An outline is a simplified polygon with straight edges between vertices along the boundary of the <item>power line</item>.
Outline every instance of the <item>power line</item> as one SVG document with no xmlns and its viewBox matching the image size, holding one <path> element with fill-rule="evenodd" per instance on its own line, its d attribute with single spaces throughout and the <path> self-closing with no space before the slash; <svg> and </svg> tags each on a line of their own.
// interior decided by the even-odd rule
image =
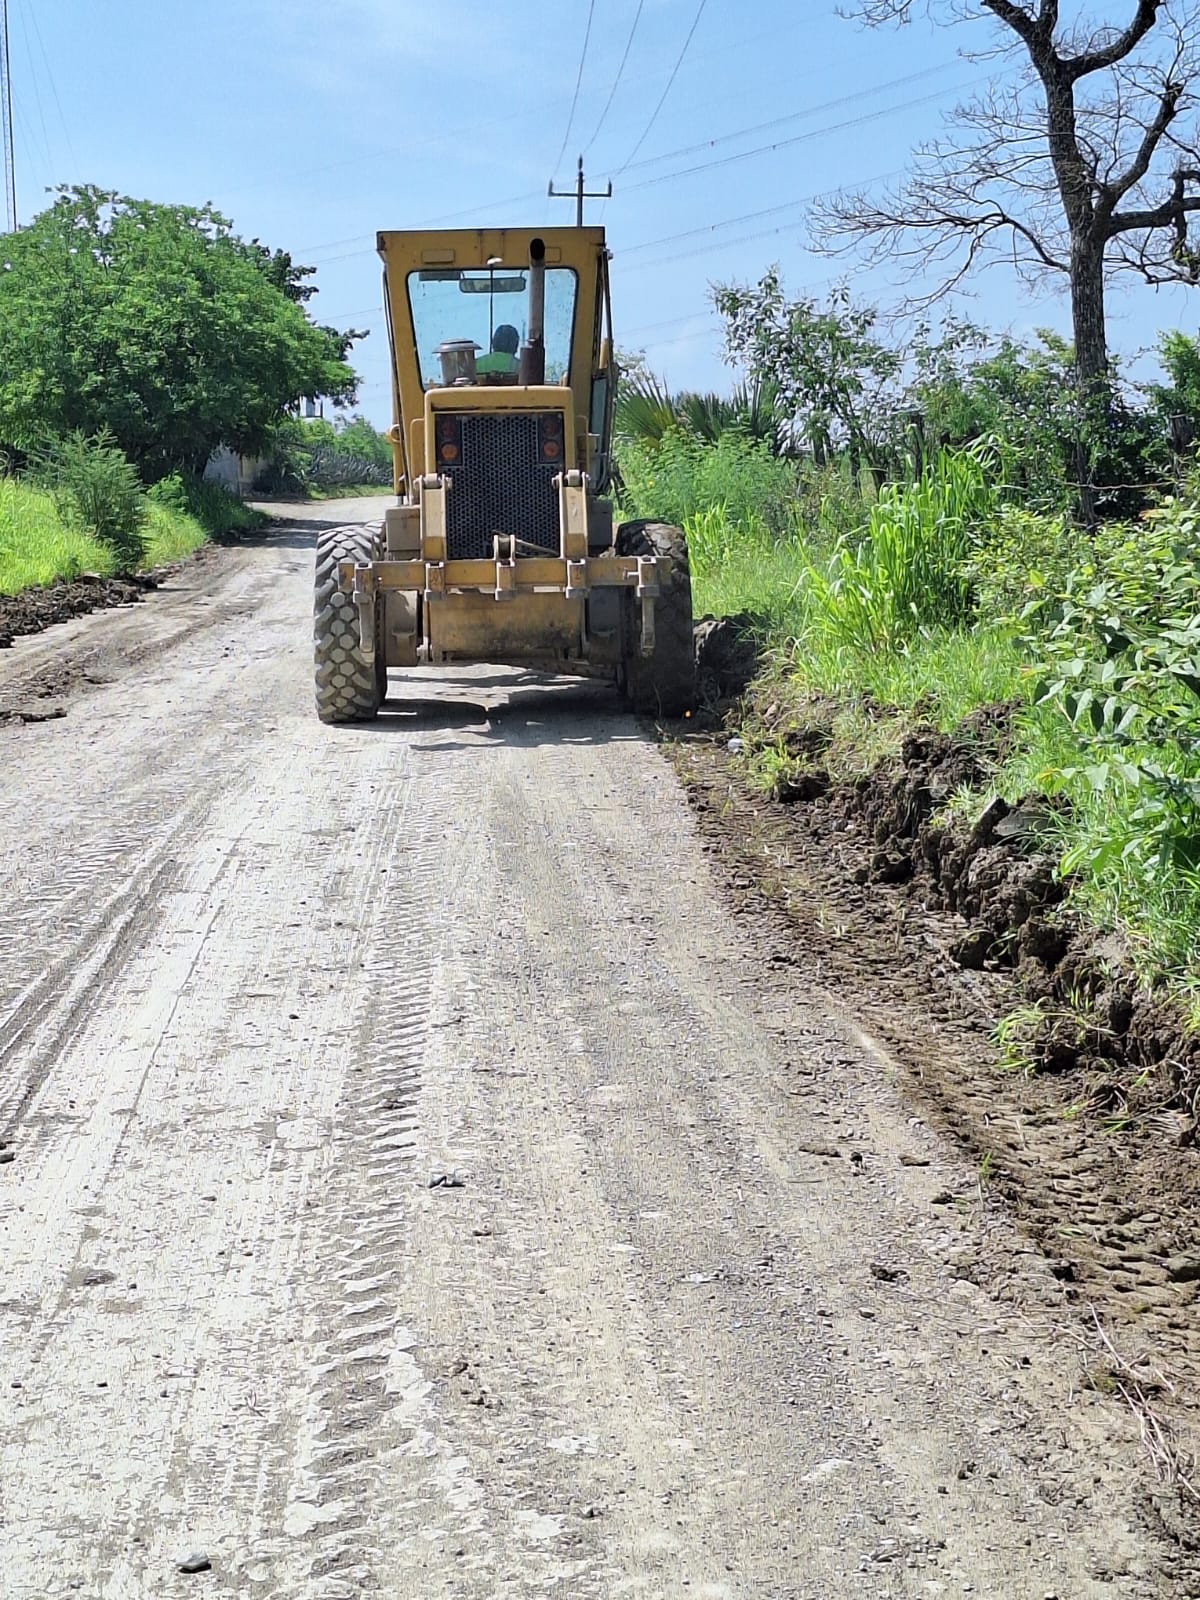
<svg viewBox="0 0 1200 1600">
<path fill-rule="evenodd" d="M 574 92 L 561 146 L 553 164 L 552 171 L 557 169 L 567 147 L 578 103 L 595 8 L 595 0 L 589 0 L 587 19 Z"/>
<path fill-rule="evenodd" d="M 638 4 L 618 69 L 599 119 L 591 136 L 584 148 L 584 153 L 590 150 L 602 128 L 606 119 L 625 69 L 644 8 L 645 0 L 638 0 Z"/>
<path fill-rule="evenodd" d="M 897 88 L 901 88 L 943 72 L 959 63 L 955 60 L 866 87 L 855 92 L 753 125 L 632 163 L 627 163 L 624 171 L 634 171 L 666 161 L 686 156 L 816 115 L 852 103 L 858 103 Z"/>
<path fill-rule="evenodd" d="M 496 201 L 490 201 L 454 212 L 426 219 L 413 225 L 419 227 L 431 227 L 465 217 L 476 217 L 483 211 L 514 205 L 543 197 L 543 191 L 533 191 Z M 376 232 L 366 235 L 360 235 L 300 248 L 292 254 L 297 257 L 314 255 L 319 252 L 345 244 L 373 245 L 376 238 Z M 322 265 L 367 253 L 361 249 L 310 264 Z"/>
<path fill-rule="evenodd" d="M 771 153 L 830 134 L 847 130 L 895 113 L 929 103 L 971 85 L 973 78 L 939 91 L 834 124 L 827 125 L 769 144 L 649 178 L 625 187 L 624 193 L 628 193 L 661 183 L 711 170 L 764 154 Z"/>
<path fill-rule="evenodd" d="M 763 211 L 748 211 L 740 216 L 731 216 L 720 222 L 709 222 L 703 227 L 691 227 L 681 234 L 665 234 L 660 238 L 647 238 L 637 245 L 628 245 L 617 253 L 622 262 L 628 256 L 634 256 L 641 250 L 655 250 L 660 245 L 674 245 L 684 238 L 700 238 L 716 232 L 723 227 L 738 227 L 739 222 L 759 222 L 767 216 L 779 216 L 786 211 L 796 211 L 798 206 L 808 205 L 831 194 L 837 194 L 838 189 L 820 189 L 810 195 L 797 195 L 794 200 L 785 200 L 779 205 L 766 206 Z M 898 178 L 904 169 L 900 166 L 887 173 L 875 173 L 875 177 L 858 179 L 865 188 L 869 184 L 881 184 L 891 178 Z M 720 248 L 734 241 L 725 239 Z"/>
<path fill-rule="evenodd" d="M 567 100 L 565 94 L 561 100 L 548 100 L 532 110 L 527 107 L 504 116 L 489 116 L 486 121 L 455 128 L 446 133 L 396 146 L 377 147 L 369 157 L 354 156 L 335 162 L 318 165 L 306 163 L 304 167 L 264 173 L 254 184 L 221 189 L 227 197 L 258 191 L 261 181 L 281 181 L 294 177 L 310 178 L 346 168 L 379 161 L 392 162 L 398 154 L 409 158 L 415 150 L 452 145 L 458 147 L 475 135 L 493 131 L 498 126 L 535 119 L 544 124 L 546 113 Z M 778 29 L 763 33 L 744 36 L 722 48 L 690 55 L 689 67 L 717 55 L 725 56 L 732 52 L 752 47 L 767 39 L 778 39 Z M 636 83 L 645 82 L 658 74 L 644 72 L 630 81 Z"/>
<path fill-rule="evenodd" d="M 49 144 L 41 95 L 38 88 L 34 58 L 24 11 L 18 4 L 17 13 L 26 53 L 30 88 L 33 94 L 34 106 L 40 126 L 42 150 L 45 158 L 47 176 L 52 178 L 54 163 Z M 29 131 L 32 135 L 33 128 L 31 123 Z"/>
<path fill-rule="evenodd" d="M 68 153 L 77 176 L 79 164 L 75 152 L 57 88 L 53 72 L 38 21 L 36 5 L 30 8 L 30 17 L 47 78 L 61 124 Z"/>
<path fill-rule="evenodd" d="M 665 88 L 650 118 L 626 160 L 613 176 L 618 176 L 625 171 L 636 155 L 655 124 L 677 76 L 707 4 L 707 0 L 700 0 L 694 19 L 670 74 Z"/>
<path fill-rule="evenodd" d="M 817 196 L 806 196 L 755 212 L 716 222 L 675 234 L 621 248 L 616 252 L 621 260 L 630 255 L 677 241 L 709 235 L 723 228 L 780 214 L 811 202 Z"/>
<path fill-rule="evenodd" d="M 625 194 L 650 186 L 703 172 L 857 127 L 915 107 L 927 104 L 968 87 L 978 79 L 973 77 L 921 96 L 912 98 L 831 124 L 826 124 L 774 142 L 647 178 L 625 187 Z M 695 146 L 686 147 L 638 162 L 639 167 L 652 165 L 722 144 L 804 116 L 896 87 L 927 74 L 919 73 L 869 88 L 856 95 L 842 97 L 809 110 L 745 128 Z M 540 198 L 539 192 L 534 191 L 428 219 L 422 226 L 432 226 L 479 215 L 480 211 L 506 207 Z M 340 244 L 356 243 L 355 237 L 303 248 L 295 253 L 299 256 L 312 255 Z M 313 263 L 323 265 L 364 254 L 360 249 Z M 649 244 L 637 244 L 627 248 L 622 255 L 648 248 Z M 374 241 L 375 234 L 356 236 L 364 245 Z M 795 201 L 768 211 L 783 210 L 803 201 Z M 756 214 L 749 214 L 743 220 L 749 220 Z M 685 234 L 670 237 L 689 237 Z M 694 233 L 706 230 L 690 230 Z"/>
</svg>

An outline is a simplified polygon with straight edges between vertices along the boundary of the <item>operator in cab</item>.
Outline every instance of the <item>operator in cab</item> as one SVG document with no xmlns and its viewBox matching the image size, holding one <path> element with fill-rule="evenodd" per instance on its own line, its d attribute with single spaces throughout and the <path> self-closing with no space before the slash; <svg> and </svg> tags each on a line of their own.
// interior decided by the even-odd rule
<svg viewBox="0 0 1200 1600">
<path fill-rule="evenodd" d="M 518 371 L 517 353 L 521 339 L 516 328 L 508 324 L 500 324 L 494 331 L 491 342 L 491 351 L 476 360 L 476 372 L 481 374 L 515 375 Z"/>
</svg>

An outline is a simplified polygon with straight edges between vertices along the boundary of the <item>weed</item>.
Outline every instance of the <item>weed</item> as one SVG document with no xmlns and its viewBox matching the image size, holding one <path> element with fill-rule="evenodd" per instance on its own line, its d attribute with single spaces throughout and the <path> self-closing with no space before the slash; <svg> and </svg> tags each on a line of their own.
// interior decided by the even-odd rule
<svg viewBox="0 0 1200 1600">
<path fill-rule="evenodd" d="M 1003 1070 L 1032 1076 L 1036 1070 L 1033 1052 L 1037 1033 L 1046 1013 L 1042 1002 L 1020 1005 L 1001 1019 L 992 1032 L 992 1041 L 1000 1051 L 1000 1064 Z"/>
</svg>

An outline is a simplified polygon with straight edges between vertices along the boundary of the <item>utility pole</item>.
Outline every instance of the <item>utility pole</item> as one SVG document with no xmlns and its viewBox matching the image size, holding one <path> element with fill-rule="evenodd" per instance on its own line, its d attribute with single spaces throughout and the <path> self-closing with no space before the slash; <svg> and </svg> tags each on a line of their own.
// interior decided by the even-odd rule
<svg viewBox="0 0 1200 1600">
<path fill-rule="evenodd" d="M 17 215 L 13 134 L 13 117 L 8 0 L 0 0 L 0 134 L 3 150 L 3 169 L 7 226 L 7 232 L 17 231 Z"/>
<path fill-rule="evenodd" d="M 585 190 L 583 156 L 579 155 L 578 161 L 576 185 L 572 190 L 564 191 L 556 190 L 552 179 L 548 188 L 548 196 L 556 198 L 574 198 L 576 202 L 576 225 L 580 227 L 584 226 L 584 198 L 595 198 L 606 199 L 611 198 L 613 191 L 611 180 L 604 191 L 592 192 Z"/>
</svg>

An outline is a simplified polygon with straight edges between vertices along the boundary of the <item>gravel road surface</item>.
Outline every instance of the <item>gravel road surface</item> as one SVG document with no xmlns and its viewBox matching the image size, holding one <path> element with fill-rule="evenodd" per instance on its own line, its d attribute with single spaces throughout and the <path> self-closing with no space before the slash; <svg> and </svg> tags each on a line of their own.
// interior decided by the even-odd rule
<svg viewBox="0 0 1200 1600">
<path fill-rule="evenodd" d="M 1175 1593 L 1137 1504 L 1146 1473 L 1133 1418 L 1087 1387 L 1046 1266 L 987 1204 L 983 1184 L 905 1105 L 893 1063 L 823 998 L 730 918 L 669 764 L 609 690 L 488 669 L 392 674 L 392 700 L 372 727 L 327 729 L 311 710 L 311 526 L 295 523 L 195 564 L 141 605 L 55 627 L 0 654 L 0 1593 L 8 1600 L 240 1595 L 268 1600 L 528 1596 L 818 1600 L 975 1595 L 990 1600 L 1122 1600 Z M 1002 1298 L 971 1280 L 980 1250 L 1010 1265 Z M 311 507 L 308 522 L 376 518 L 370 502 Z"/>
</svg>

